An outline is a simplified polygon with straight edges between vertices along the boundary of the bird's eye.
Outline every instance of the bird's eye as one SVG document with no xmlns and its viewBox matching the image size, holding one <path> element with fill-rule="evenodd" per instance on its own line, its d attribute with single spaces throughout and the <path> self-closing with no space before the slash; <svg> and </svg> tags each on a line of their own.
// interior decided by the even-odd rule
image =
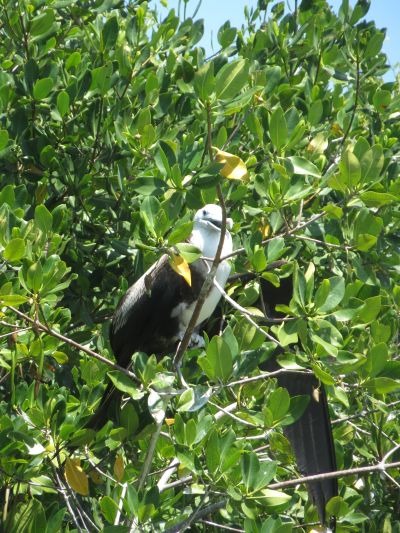
<svg viewBox="0 0 400 533">
<path fill-rule="evenodd" d="M 204 208 L 202 212 L 203 216 L 206 216 L 207 214 L 206 208 L 205 210 Z"/>
</svg>

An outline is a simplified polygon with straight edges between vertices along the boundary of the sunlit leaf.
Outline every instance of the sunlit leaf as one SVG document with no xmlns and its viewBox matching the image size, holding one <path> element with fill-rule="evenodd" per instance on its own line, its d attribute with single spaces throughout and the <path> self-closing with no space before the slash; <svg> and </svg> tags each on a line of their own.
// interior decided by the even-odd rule
<svg viewBox="0 0 400 533">
<path fill-rule="evenodd" d="M 72 459 L 67 456 L 65 464 L 65 477 L 69 486 L 76 492 L 86 497 L 89 493 L 88 477 L 80 465 L 81 461 L 78 459 Z"/>
<path fill-rule="evenodd" d="M 169 259 L 169 263 L 173 270 L 178 274 L 183 277 L 189 286 L 192 284 L 190 267 L 187 261 L 180 255 L 172 254 Z"/>
<path fill-rule="evenodd" d="M 215 153 L 216 151 L 215 159 L 218 163 L 225 164 L 220 171 L 221 175 L 229 179 L 239 180 L 243 180 L 248 177 L 248 173 L 246 165 L 240 157 L 227 152 L 222 151 L 214 147 Z"/>
<path fill-rule="evenodd" d="M 122 481 L 125 472 L 124 461 L 122 454 L 118 453 L 115 459 L 113 470 L 115 478 L 120 482 Z"/>
</svg>

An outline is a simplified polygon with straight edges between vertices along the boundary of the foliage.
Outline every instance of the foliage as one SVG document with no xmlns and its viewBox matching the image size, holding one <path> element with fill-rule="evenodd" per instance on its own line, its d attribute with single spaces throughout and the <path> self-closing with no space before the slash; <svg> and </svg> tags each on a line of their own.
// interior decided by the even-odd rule
<svg viewBox="0 0 400 533">
<path fill-rule="evenodd" d="M 400 297 L 399 264 L 399 85 L 381 80 L 388 67 L 381 48 L 385 33 L 364 20 L 370 2 L 361 0 L 353 8 L 344 0 L 337 16 L 324 0 L 296 2 L 292 12 L 281 2 L 259 0 L 257 10 L 246 10 L 242 29 L 225 24 L 218 33 L 219 51 L 210 59 L 198 44 L 203 32 L 202 20 L 181 20 L 173 10 L 161 21 L 154 5 L 145 1 L 3 0 L 0 21 L 0 252 L 2 257 L 0 276 L 1 323 L 0 488 L 5 531 L 69 531 L 79 526 L 93 531 L 168 530 L 175 524 L 196 522 L 197 530 L 212 530 L 195 511 L 205 507 L 213 522 L 253 531 L 291 532 L 293 525 L 316 521 L 315 509 L 308 504 L 305 486 L 282 490 L 268 488 L 272 481 L 296 478 L 296 468 L 290 448 L 280 429 L 297 415 L 299 405 L 270 379 L 245 381 L 276 348 L 275 337 L 282 347 L 278 360 L 283 367 L 312 368 L 329 392 L 339 469 L 397 460 L 400 364 L 397 353 Z M 108 339 L 108 321 L 123 291 L 168 247 L 183 255 L 178 246 L 190 233 L 193 210 L 216 200 L 219 183 L 233 223 L 237 253 L 232 261 L 234 272 L 252 271 L 256 278 L 246 284 L 234 283 L 228 292 L 241 306 L 255 310 L 262 278 L 275 285 L 293 274 L 293 297 L 279 307 L 290 320 L 263 327 L 269 340 L 225 301 L 223 333 L 208 340 L 206 348 L 186 352 L 182 369 L 190 388 L 182 392 L 169 356 L 157 363 L 153 356 L 135 355 L 132 366 L 140 385 L 114 369 L 109 377 L 132 399 L 123 407 L 120 423 L 111 423 L 97 433 L 83 427 L 101 396 L 110 367 L 39 327 L 39 323 L 112 360 Z M 338 513 L 339 531 L 399 531 L 396 471 L 389 476 L 376 473 L 340 479 L 340 498 L 330 506 Z M 248 178 L 227 180 L 218 173 L 226 161 L 226 151 L 247 165 Z M 151 438 L 156 446 L 149 476 L 140 478 Z M 162 474 L 175 457 L 180 465 L 163 487 Z M 209 159 L 209 141 L 223 154 L 220 164 Z M 143 427 L 143 409 L 149 410 L 156 421 Z M 220 410 L 236 403 L 234 418 Z M 266 266 L 284 258 L 282 265 L 271 272 Z M 29 324 L 18 310 L 34 320 Z"/>
</svg>

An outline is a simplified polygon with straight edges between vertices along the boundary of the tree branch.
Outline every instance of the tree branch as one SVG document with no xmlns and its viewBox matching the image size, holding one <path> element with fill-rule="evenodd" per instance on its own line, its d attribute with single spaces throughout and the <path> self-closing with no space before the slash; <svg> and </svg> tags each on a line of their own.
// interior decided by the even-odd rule
<svg viewBox="0 0 400 533">
<path fill-rule="evenodd" d="M 191 336 L 195 327 L 202 308 L 212 286 L 216 273 L 218 267 L 221 261 L 221 257 L 226 231 L 226 208 L 220 185 L 218 183 L 217 188 L 217 193 L 222 211 L 221 235 L 213 262 L 200 291 L 194 310 L 181 342 L 180 342 L 174 357 L 174 364 L 183 383 L 183 380 L 179 369 L 185 352 L 189 344 Z M 212 146 L 211 111 L 209 104 L 207 107 L 207 144 L 210 160 L 213 160 Z"/>
<path fill-rule="evenodd" d="M 360 474 L 367 474 L 375 472 L 384 472 L 388 469 L 400 467 L 400 461 L 398 462 L 390 463 L 386 464 L 381 462 L 375 465 L 372 465 L 343 470 L 338 470 L 330 472 L 306 476 L 295 479 L 275 483 L 268 485 L 268 488 L 273 489 L 280 489 L 297 485 L 298 484 L 329 479 L 345 477 Z"/>
<path fill-rule="evenodd" d="M 103 356 L 67 337 L 59 333 L 53 329 L 45 325 L 38 320 L 34 319 L 22 312 L 12 306 L 8 306 L 9 309 L 26 321 L 34 325 L 35 328 L 48 334 L 79 350 L 109 366 L 125 374 L 137 383 L 141 383 L 139 379 L 134 373 L 123 367 L 109 360 Z"/>
</svg>

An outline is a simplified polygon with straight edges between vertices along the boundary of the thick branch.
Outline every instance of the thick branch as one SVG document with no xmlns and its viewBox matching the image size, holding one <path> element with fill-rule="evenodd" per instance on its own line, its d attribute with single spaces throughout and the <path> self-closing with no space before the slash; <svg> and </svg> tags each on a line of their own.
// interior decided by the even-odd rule
<svg viewBox="0 0 400 533">
<path fill-rule="evenodd" d="M 400 461 L 386 464 L 384 463 L 380 463 L 363 467 L 357 467 L 352 469 L 340 470 L 324 473 L 301 477 L 294 479 L 275 483 L 268 485 L 268 488 L 273 489 L 280 489 L 296 485 L 301 483 L 305 483 L 322 480 L 345 477 L 360 474 L 367 474 L 375 472 L 384 472 L 388 469 L 400 467 Z"/>
</svg>

